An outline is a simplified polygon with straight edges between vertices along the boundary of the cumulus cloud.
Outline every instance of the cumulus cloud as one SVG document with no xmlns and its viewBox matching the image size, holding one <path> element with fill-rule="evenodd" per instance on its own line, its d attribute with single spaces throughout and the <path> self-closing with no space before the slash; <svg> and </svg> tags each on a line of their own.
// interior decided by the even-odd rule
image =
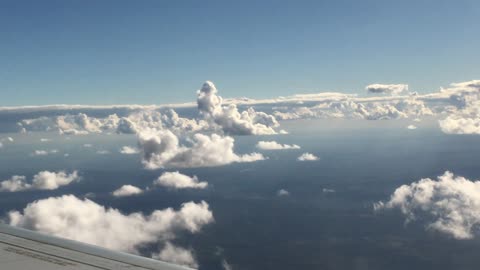
<svg viewBox="0 0 480 270">
<path fill-rule="evenodd" d="M 120 149 L 120 153 L 123 154 L 135 154 L 139 153 L 139 150 L 137 148 L 129 146 L 124 146 Z"/>
<path fill-rule="evenodd" d="M 470 239 L 474 237 L 480 223 L 480 181 L 472 181 L 460 176 L 455 176 L 450 172 L 447 171 L 436 180 L 428 178 L 422 179 L 409 185 L 403 185 L 396 189 L 387 202 L 378 202 L 373 206 L 376 211 L 392 209 L 399 209 L 406 218 L 406 223 L 416 220 L 421 220 L 426 222 L 426 229 L 440 232 L 451 236 L 457 239 Z"/>
<path fill-rule="evenodd" d="M 112 195 L 116 197 L 123 197 L 136 195 L 144 193 L 143 192 L 143 190 L 139 188 L 132 185 L 123 185 L 123 186 L 116 190 L 112 192 Z"/>
<path fill-rule="evenodd" d="M 170 168 L 175 168 L 204 167 L 225 165 L 234 162 L 251 162 L 265 159 L 262 154 L 256 153 L 241 155 L 235 154 L 233 150 L 234 144 L 234 139 L 228 136 L 222 137 L 216 134 L 206 135 L 198 133 L 193 135 L 190 146 L 181 145 L 177 136 L 168 130 L 145 130 L 138 135 L 138 143 L 142 153 L 142 162 L 147 169 Z"/>
<path fill-rule="evenodd" d="M 398 95 L 408 93 L 408 85 L 406 84 L 371 84 L 365 87 L 365 89 L 370 93 L 378 93 L 385 94 Z"/>
<path fill-rule="evenodd" d="M 291 145 L 285 144 L 281 144 L 275 141 L 259 141 L 256 145 L 256 146 L 258 149 L 267 150 L 275 150 L 294 149 L 300 149 L 300 146 L 299 146 L 295 144 Z"/>
<path fill-rule="evenodd" d="M 201 89 L 197 91 L 197 103 L 200 113 L 207 117 L 207 119 L 212 121 L 216 124 L 220 126 L 224 133 L 231 135 L 257 135 L 274 134 L 278 133 L 273 129 L 279 125 L 274 116 L 261 112 L 256 112 L 253 108 L 240 112 L 235 104 L 231 104 L 224 106 L 222 105 L 223 99 L 217 95 L 218 91 L 213 83 L 208 81 L 203 84 Z"/>
<path fill-rule="evenodd" d="M 198 264 L 193 254 L 192 250 L 182 248 L 176 246 L 169 242 L 166 242 L 165 247 L 157 254 L 152 255 L 153 258 L 172 263 L 179 265 L 187 266 L 195 269 L 198 268 Z"/>
<path fill-rule="evenodd" d="M 32 153 L 30 154 L 33 156 L 44 156 L 46 155 L 58 153 L 58 150 L 54 149 L 52 150 L 36 150 Z"/>
<path fill-rule="evenodd" d="M 290 192 L 284 189 L 281 189 L 277 191 L 277 196 L 289 196 L 290 194 Z"/>
<path fill-rule="evenodd" d="M 412 130 L 414 130 L 418 128 L 414 125 L 409 125 L 408 124 L 407 129 Z"/>
<path fill-rule="evenodd" d="M 182 174 L 177 171 L 175 172 L 165 172 L 153 182 L 153 184 L 175 189 L 183 189 L 187 188 L 202 189 L 206 188 L 209 184 L 206 182 L 199 182 L 197 176 L 190 177 L 190 176 Z"/>
<path fill-rule="evenodd" d="M 16 192 L 20 191 L 31 190 L 53 190 L 57 189 L 62 186 L 68 185 L 74 181 L 80 180 L 80 178 L 77 171 L 74 171 L 70 174 L 68 174 L 64 171 L 55 172 L 45 171 L 41 171 L 33 176 L 31 183 L 26 181 L 26 176 L 20 176 L 16 175 L 7 180 L 0 182 L 0 191 Z"/>
<path fill-rule="evenodd" d="M 315 161 L 319 159 L 318 157 L 312 154 L 307 152 L 308 153 L 303 153 L 302 155 L 297 158 L 300 161 Z"/>
<path fill-rule="evenodd" d="M 138 253 L 138 249 L 142 245 L 175 239 L 178 230 L 185 230 L 196 234 L 206 225 L 213 222 L 213 215 L 207 203 L 203 201 L 199 203 L 189 202 L 183 204 L 178 211 L 171 208 L 156 210 L 147 216 L 139 212 L 124 214 L 117 209 L 104 207 L 88 199 L 80 199 L 72 195 L 65 195 L 60 197 L 52 197 L 36 201 L 29 204 L 21 211 L 9 211 L 8 216 L 8 221 L 10 225 L 21 227 L 65 238 L 100 246 L 110 249 L 122 251 Z"/>
</svg>

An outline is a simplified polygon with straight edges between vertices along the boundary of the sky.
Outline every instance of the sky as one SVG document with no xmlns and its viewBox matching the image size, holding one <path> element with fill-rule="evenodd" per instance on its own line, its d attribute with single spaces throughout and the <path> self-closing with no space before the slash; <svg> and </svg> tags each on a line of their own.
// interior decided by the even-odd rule
<svg viewBox="0 0 480 270">
<path fill-rule="evenodd" d="M 242 97 L 261 98 L 326 91 L 339 91 L 349 93 L 363 93 L 366 85 L 373 83 L 408 83 L 411 90 L 422 92 L 434 91 L 453 82 L 468 81 L 478 77 L 480 37 L 478 33 L 480 2 L 474 1 L 180 1 L 0 1 L 0 106 L 62 104 L 156 104 L 192 101 L 194 91 L 206 80 L 214 81 L 224 97 Z"/>
</svg>

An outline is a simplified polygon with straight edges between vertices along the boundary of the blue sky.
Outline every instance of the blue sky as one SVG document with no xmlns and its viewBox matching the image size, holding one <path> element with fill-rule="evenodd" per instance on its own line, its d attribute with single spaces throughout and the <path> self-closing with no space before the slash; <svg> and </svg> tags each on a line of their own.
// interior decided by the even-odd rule
<svg viewBox="0 0 480 270">
<path fill-rule="evenodd" d="M 423 92 L 435 90 L 452 82 L 478 79 L 480 58 L 478 51 L 480 47 L 480 2 L 475 1 L 234 1 L 4 1 L 0 2 L 0 106 L 56 104 L 154 104 L 195 100 L 195 92 L 206 79 L 214 81 L 224 97 L 246 96 L 256 98 L 325 91 L 362 92 L 365 85 L 372 83 L 408 83 L 412 90 Z"/>
</svg>

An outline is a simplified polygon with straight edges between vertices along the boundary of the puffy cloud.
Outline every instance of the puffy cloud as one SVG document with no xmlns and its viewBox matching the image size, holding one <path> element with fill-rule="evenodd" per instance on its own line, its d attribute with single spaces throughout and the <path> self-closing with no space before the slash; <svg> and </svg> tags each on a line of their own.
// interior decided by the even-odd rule
<svg viewBox="0 0 480 270">
<path fill-rule="evenodd" d="M 460 111 L 456 111 L 448 116 L 444 120 L 439 120 L 439 124 L 441 129 L 444 133 L 451 134 L 480 134 L 480 100 L 476 101 L 470 102 Z"/>
<path fill-rule="evenodd" d="M 277 191 L 277 196 L 289 196 L 290 194 L 290 192 L 284 189 L 281 189 Z"/>
<path fill-rule="evenodd" d="M 240 112 L 234 103 L 224 106 L 222 104 L 223 99 L 217 95 L 218 91 L 213 83 L 208 81 L 203 84 L 201 89 L 197 91 L 197 103 L 199 111 L 210 120 L 221 127 L 224 133 L 232 135 L 253 135 L 276 134 L 274 128 L 279 126 L 279 125 L 274 116 L 261 112 L 256 112 L 253 108 Z"/>
<path fill-rule="evenodd" d="M 414 125 L 409 125 L 408 124 L 407 129 L 412 130 L 414 130 L 418 128 Z"/>
<path fill-rule="evenodd" d="M 183 204 L 178 211 L 171 208 L 153 211 L 150 215 L 146 216 L 139 212 L 128 214 L 123 214 L 117 209 L 104 207 L 88 199 L 80 199 L 72 195 L 65 195 L 60 197 L 52 197 L 36 201 L 29 204 L 21 211 L 9 211 L 8 216 L 9 224 L 65 238 L 100 246 L 115 250 L 130 252 L 138 252 L 138 248 L 143 245 L 160 241 L 166 241 L 174 239 L 177 231 L 184 230 L 194 233 L 199 232 L 203 226 L 213 222 L 213 215 L 207 203 L 203 201 L 199 203 L 189 202 Z"/>
<path fill-rule="evenodd" d="M 61 186 L 69 185 L 71 182 L 80 180 L 80 178 L 77 171 L 74 171 L 70 174 L 68 174 L 64 171 L 55 172 L 45 171 L 41 171 L 33 176 L 32 182 L 28 183 L 25 176 L 20 176 L 16 175 L 7 180 L 0 182 L 0 191 L 6 191 L 13 192 L 29 190 L 53 190 L 57 189 Z"/>
<path fill-rule="evenodd" d="M 233 150 L 235 140 L 231 137 L 222 137 L 216 134 L 209 135 L 199 134 L 194 134 L 191 140 L 191 146 L 180 145 L 179 140 L 175 134 L 168 130 L 145 130 L 138 135 L 138 141 L 143 157 L 142 162 L 147 169 L 170 168 L 204 167 L 225 165 L 234 162 L 251 162 L 265 159 L 262 154 L 256 153 L 241 155 L 235 154 Z"/>
<path fill-rule="evenodd" d="M 139 153 L 139 150 L 137 148 L 129 146 L 124 146 L 120 149 L 120 153 L 123 154 L 135 154 Z"/>
<path fill-rule="evenodd" d="M 447 171 L 436 180 L 428 178 L 422 179 L 409 185 L 403 185 L 396 189 L 387 202 L 379 202 L 374 205 L 375 211 L 397 208 L 406 218 L 407 223 L 417 219 L 421 220 L 425 220 L 427 229 L 441 232 L 451 236 L 457 239 L 469 239 L 474 237 L 477 229 L 480 224 L 480 181 L 472 181 L 460 176 L 455 176 L 450 172 Z"/>
<path fill-rule="evenodd" d="M 365 87 L 365 89 L 370 93 L 378 93 L 385 94 L 398 95 L 408 93 L 408 85 L 406 84 L 372 84 Z"/>
<path fill-rule="evenodd" d="M 312 154 L 307 152 L 308 153 L 303 153 L 302 155 L 297 158 L 300 161 L 315 161 L 319 159 L 318 157 Z"/>
<path fill-rule="evenodd" d="M 281 144 L 275 141 L 259 141 L 256 145 L 256 146 L 258 149 L 267 150 L 274 150 L 293 149 L 300 149 L 300 146 L 299 146 L 295 144 L 291 145 L 285 144 Z"/>
<path fill-rule="evenodd" d="M 179 247 L 175 246 L 169 242 L 166 242 L 165 247 L 157 254 L 152 255 L 153 258 L 172 263 L 179 265 L 187 266 L 193 268 L 198 268 L 198 264 L 193 254 L 192 250 L 186 249 Z"/>
<path fill-rule="evenodd" d="M 112 192 L 112 195 L 116 197 L 124 197 L 128 196 L 137 195 L 143 193 L 143 190 L 137 187 L 130 185 L 123 185 L 123 186 L 116 190 Z"/>
<path fill-rule="evenodd" d="M 167 172 L 163 173 L 160 177 L 153 182 L 155 186 L 156 185 L 164 186 L 169 188 L 178 189 L 192 188 L 199 189 L 203 189 L 208 186 L 208 182 L 199 182 L 197 176 L 190 177 L 190 176 L 182 174 L 177 171 L 175 172 Z"/>
</svg>

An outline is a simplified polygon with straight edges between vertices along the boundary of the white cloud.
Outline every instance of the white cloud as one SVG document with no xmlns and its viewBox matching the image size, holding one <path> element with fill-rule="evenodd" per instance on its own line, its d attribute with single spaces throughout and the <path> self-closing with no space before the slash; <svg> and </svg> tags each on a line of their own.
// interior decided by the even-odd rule
<svg viewBox="0 0 480 270">
<path fill-rule="evenodd" d="M 190 176 L 182 174 L 177 171 L 175 172 L 165 172 L 158 178 L 153 182 L 153 184 L 175 189 L 183 189 L 187 188 L 202 189 L 206 188 L 209 184 L 206 182 L 199 182 L 197 176 L 190 177 Z"/>
<path fill-rule="evenodd" d="M 322 191 L 324 193 L 332 193 L 337 192 L 333 189 L 323 188 Z"/>
<path fill-rule="evenodd" d="M 297 158 L 300 161 L 315 161 L 319 159 L 318 157 L 312 154 L 307 152 L 308 153 L 303 153 L 302 155 Z"/>
<path fill-rule="evenodd" d="M 372 84 L 365 87 L 365 89 L 370 93 L 377 93 L 386 94 L 397 95 L 404 94 L 408 93 L 408 85 L 406 84 Z"/>
<path fill-rule="evenodd" d="M 409 125 L 408 124 L 407 129 L 412 130 L 414 130 L 418 128 L 414 125 Z"/>
<path fill-rule="evenodd" d="M 35 156 L 44 156 L 46 155 L 58 153 L 58 150 L 54 149 L 52 150 L 36 150 L 30 155 Z"/>
<path fill-rule="evenodd" d="M 222 266 L 224 270 L 233 270 L 233 267 L 228 263 L 226 259 L 223 259 L 222 262 Z"/>
<path fill-rule="evenodd" d="M 256 145 L 256 146 L 258 149 L 267 150 L 275 150 L 294 149 L 300 149 L 300 146 L 299 146 L 295 144 L 291 145 L 285 144 L 281 144 L 275 141 L 259 141 Z"/>
<path fill-rule="evenodd" d="M 88 144 L 83 144 L 83 147 L 88 148 L 92 148 L 93 146 L 94 145 L 90 144 L 86 143 Z"/>
<path fill-rule="evenodd" d="M 139 150 L 137 148 L 129 146 L 124 146 L 120 149 L 120 153 L 123 154 L 135 154 L 139 153 Z"/>
<path fill-rule="evenodd" d="M 277 196 L 289 196 L 290 194 L 290 192 L 284 189 L 281 189 L 277 191 Z"/>
<path fill-rule="evenodd" d="M 191 140 L 191 146 L 180 145 L 179 140 L 175 134 L 168 130 L 145 130 L 138 135 L 138 143 L 141 150 L 143 158 L 142 162 L 147 169 L 172 168 L 204 167 L 225 165 L 234 162 L 251 162 L 265 159 L 262 154 L 256 153 L 241 155 L 235 154 L 233 150 L 235 140 L 231 137 L 222 137 L 216 134 L 208 135 L 198 134 L 194 134 Z"/>
<path fill-rule="evenodd" d="M 116 190 L 112 192 L 112 195 L 116 197 L 123 197 L 141 194 L 143 193 L 143 190 L 137 187 L 130 185 L 123 185 L 123 186 Z"/>
<path fill-rule="evenodd" d="M 172 263 L 179 265 L 187 266 L 195 269 L 198 268 L 198 264 L 193 254 L 192 250 L 186 249 L 179 247 L 175 246 L 169 242 L 166 242 L 165 247 L 157 254 L 152 255 L 153 258 Z"/>
<path fill-rule="evenodd" d="M 49 142 L 52 140 L 47 138 L 46 138 L 42 138 L 41 137 L 40 142 Z"/>
<path fill-rule="evenodd" d="M 463 177 L 455 176 L 451 173 L 447 171 L 435 181 L 429 178 L 422 179 L 409 185 L 403 185 L 395 190 L 387 202 L 379 202 L 374 205 L 375 211 L 397 208 L 406 216 L 406 222 L 410 222 L 414 220 L 423 220 L 427 223 L 426 228 L 429 230 L 434 230 L 451 236 L 457 239 L 469 239 L 474 237 L 480 222 L 480 181 L 472 181 Z"/>
<path fill-rule="evenodd" d="M 70 174 L 68 174 L 64 171 L 55 172 L 45 171 L 41 171 L 33 176 L 32 182 L 28 183 L 25 176 L 20 176 L 16 175 L 7 180 L 0 182 L 0 191 L 14 192 L 28 190 L 53 190 L 57 189 L 61 186 L 64 186 L 76 181 L 80 180 L 77 171 L 74 171 Z"/>
<path fill-rule="evenodd" d="M 110 154 L 111 153 L 107 150 L 97 150 L 96 153 L 102 155 Z"/>
<path fill-rule="evenodd" d="M 29 204 L 21 211 L 10 211 L 8 215 L 9 224 L 65 238 L 100 246 L 115 250 L 131 252 L 138 252 L 138 248 L 143 245 L 160 241 L 166 241 L 174 239 L 178 230 L 184 230 L 194 233 L 199 232 L 203 226 L 213 222 L 213 215 L 207 203 L 203 201 L 199 203 L 189 202 L 183 204 L 178 211 L 171 208 L 153 211 L 150 215 L 146 216 L 139 212 L 128 214 L 123 214 L 117 209 L 105 207 L 87 199 L 80 199 L 72 195 L 65 195 L 60 197 L 52 197 L 36 201 Z"/>
<path fill-rule="evenodd" d="M 274 116 L 261 112 L 256 112 L 253 108 L 240 112 L 235 104 L 231 104 L 224 106 L 222 105 L 223 99 L 217 95 L 217 90 L 215 86 L 212 82 L 208 81 L 203 84 L 201 89 L 197 91 L 197 103 L 199 111 L 210 120 L 221 127 L 224 133 L 231 135 L 257 135 L 274 134 L 278 133 L 273 129 L 279 125 Z"/>
</svg>

